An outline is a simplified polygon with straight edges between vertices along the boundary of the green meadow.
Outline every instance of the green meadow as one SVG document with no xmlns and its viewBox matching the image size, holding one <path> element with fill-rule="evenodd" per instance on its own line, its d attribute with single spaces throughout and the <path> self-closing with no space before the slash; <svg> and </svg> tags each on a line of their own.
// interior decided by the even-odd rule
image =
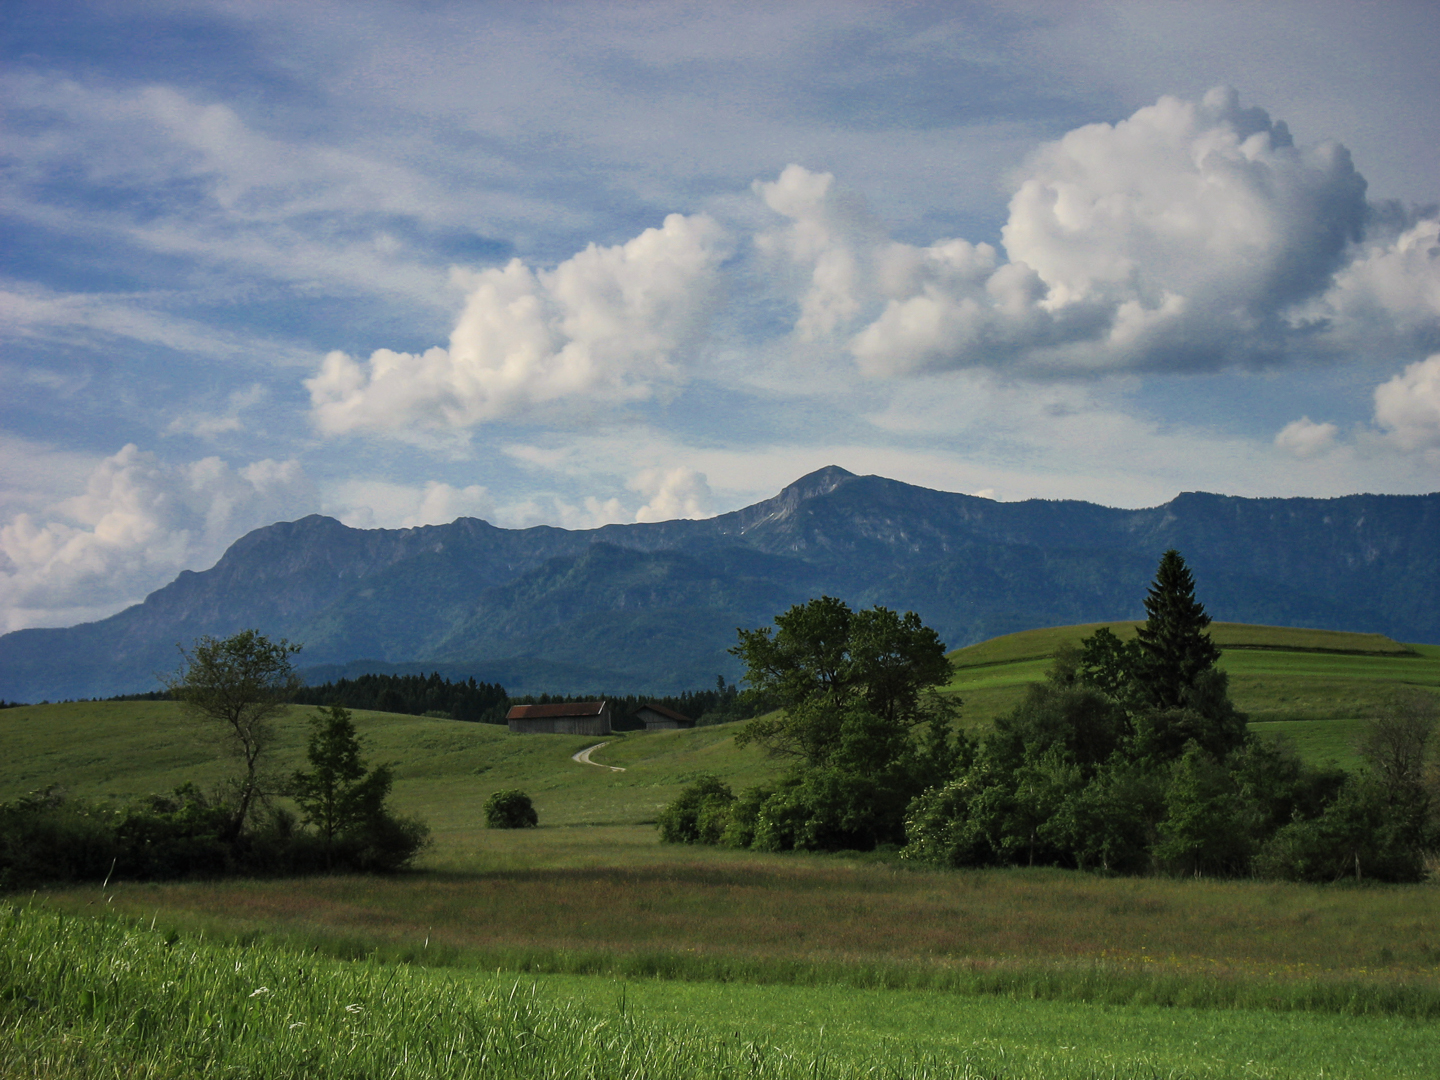
<svg viewBox="0 0 1440 1080">
<path fill-rule="evenodd" d="M 1355 765 L 1354 746 L 1361 721 L 1377 714 L 1395 693 L 1414 690 L 1440 695 L 1440 646 L 1402 644 L 1380 635 L 1214 623 L 1211 635 L 1223 651 L 1219 666 L 1228 673 L 1232 699 L 1249 717 L 1253 730 L 1287 738 L 1302 756 L 1318 762 L 1333 759 L 1347 766 Z M 1138 622 L 1119 622 L 1027 631 L 984 642 L 950 654 L 957 671 L 947 690 L 963 698 L 967 726 L 982 727 L 1014 707 L 1023 698 L 1027 684 L 1042 679 L 1056 651 L 1107 625 L 1122 639 L 1133 637 Z"/>
<path fill-rule="evenodd" d="M 371 760 L 395 762 L 395 809 L 428 821 L 435 839 L 414 872 L 395 876 L 100 884 L 12 897 L 0 957 L 0 1075 L 469 1076 L 1430 1076 L 1440 1023 L 1440 888 L 1101 877 L 1048 869 L 939 872 L 913 868 L 888 854 L 780 855 L 659 844 L 654 817 L 697 773 L 716 773 L 738 789 L 773 777 L 780 765 L 734 742 L 735 725 L 611 736 L 586 766 L 571 759 L 596 738 L 510 734 L 498 727 L 381 713 L 355 714 Z M 1234 697 L 1259 733 L 1284 738 L 1306 758 L 1352 764 L 1359 726 L 1398 691 L 1440 692 L 1440 647 L 1403 645 L 1375 636 L 1216 624 Z M 121 800 L 227 775 L 215 740 L 167 702 L 36 705 L 0 711 L 0 801 L 58 780 L 75 797 Z M 1017 701 L 1060 646 L 1095 629 L 1074 627 L 1012 635 L 953 653 L 965 726 L 979 730 Z M 529 791 L 541 818 L 537 830 L 485 830 L 480 808 L 495 789 Z M 308 709 L 295 709 L 281 725 L 272 768 L 282 775 L 302 763 Z"/>
</svg>

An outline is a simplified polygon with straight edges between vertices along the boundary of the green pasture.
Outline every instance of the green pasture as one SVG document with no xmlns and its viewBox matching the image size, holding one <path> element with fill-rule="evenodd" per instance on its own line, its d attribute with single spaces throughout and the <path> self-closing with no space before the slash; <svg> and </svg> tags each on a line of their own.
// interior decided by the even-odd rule
<svg viewBox="0 0 1440 1080">
<path fill-rule="evenodd" d="M 736 724 L 598 738 L 510 734 L 501 727 L 384 713 L 355 713 L 370 761 L 395 763 L 394 809 L 427 820 L 435 838 L 416 872 L 400 876 L 98 884 L 37 892 L 35 909 L 128 941 L 138 973 L 158 957 L 153 944 L 178 937 L 198 965 L 286 964 L 301 953 L 340 998 L 353 992 L 437 1019 L 429 1029 L 333 1009 L 332 998 L 296 997 L 283 1032 L 225 1004 L 245 1024 L 207 1035 L 223 1004 L 175 1018 L 186 1058 L 115 1026 L 144 1009 L 144 974 L 129 1005 L 97 1010 L 94 993 L 32 1008 L 29 985 L 0 969 L 0 1074 L 198 1076 L 199 1071 L 289 1076 L 303 1058 L 311 1075 L 467 1075 L 459 1063 L 482 1035 L 449 1014 L 463 1000 L 502 1043 L 511 1017 L 549 1033 L 550 1057 L 528 1058 L 510 1042 L 494 1075 L 1008 1076 L 1423 1076 L 1440 1019 L 1440 895 L 1435 884 L 1360 887 L 1154 878 L 1112 879 L 1057 870 L 936 871 L 908 866 L 890 854 L 782 855 L 659 844 L 655 814 L 700 772 L 716 773 L 739 789 L 775 776 L 782 764 L 733 743 Z M 1398 691 L 1440 692 L 1440 646 L 1404 646 L 1380 637 L 1217 625 L 1235 697 L 1257 732 L 1284 738 L 1307 759 L 1351 764 L 1360 725 Z M 230 771 L 214 733 L 166 702 L 78 703 L 0 709 L 0 801 L 57 781 L 76 797 L 125 800 L 192 780 L 216 786 Z M 966 726 L 983 727 L 1042 677 L 1055 649 L 1094 626 L 1015 634 L 952 654 Z M 532 794 L 541 820 L 537 830 L 485 830 L 481 809 L 490 792 L 515 786 Z M 310 709 L 294 708 L 278 724 L 272 771 L 282 775 L 302 765 Z M 371 1072 L 345 1070 L 330 1046 L 353 1046 Z M 516 973 L 523 973 L 527 1011 L 505 1010 Z M 454 1051 L 446 1068 L 420 1065 L 442 1043 Z M 603 740 L 591 766 L 571 756 Z M 402 1061 L 393 1054 L 419 1039 L 427 1044 Z M 597 1046 L 625 1048 L 619 1066 Z"/>
<path fill-rule="evenodd" d="M 418 966 L 340 961 L 279 945 L 227 943 L 110 916 L 78 920 L 29 904 L 0 910 L 0 1074 L 63 1078 L 100 1076 L 391 1077 L 603 1078 L 746 1077 L 755 1080 L 875 1076 L 1069 1080 L 1084 1077 L 1386 1077 L 1422 1075 L 1433 1061 L 1434 1023 L 1391 1017 L 1208 1011 L 1140 1005 L 1105 1006 L 826 987 L 751 986 L 437 971 Z"/>
<path fill-rule="evenodd" d="M 649 823 L 698 771 L 714 771 L 738 787 L 752 785 L 775 773 L 779 766 L 756 748 L 736 749 L 733 724 L 677 731 L 612 735 L 592 759 L 621 767 L 623 771 L 577 764 L 572 755 L 603 740 L 588 736 L 512 735 L 501 726 L 357 710 L 353 716 L 371 763 L 395 763 L 395 800 L 400 811 L 428 821 L 441 851 L 449 851 L 452 841 L 462 848 L 481 822 L 483 802 L 493 791 L 521 786 L 531 794 L 544 825 L 594 828 Z M 206 786 L 221 783 L 229 770 L 215 729 L 187 718 L 173 702 L 82 702 L 0 709 L 0 742 L 8 750 L 0 765 L 0 802 L 56 782 L 74 797 L 128 799 L 168 790 L 189 779 Z M 277 724 L 270 771 L 282 777 L 303 765 L 311 709 L 293 706 Z"/>
<path fill-rule="evenodd" d="M 917 991 L 746 985 L 552 976 L 540 983 L 548 993 L 579 1001 L 592 1010 L 615 1009 L 623 995 L 627 1008 L 654 1022 L 697 1029 L 718 1038 L 737 1033 L 745 1040 L 783 1047 L 795 1058 L 897 1068 L 920 1059 L 948 1063 L 959 1073 L 963 1062 L 981 1075 L 1057 1077 L 1078 1076 L 1166 1076 L 1346 1077 L 1423 1075 L 1433 1062 L 1434 1024 L 1393 1018 L 1330 1016 L 1081 1004 L 1005 997 L 957 998 Z"/>
<path fill-rule="evenodd" d="M 1381 635 L 1215 623 L 1211 635 L 1222 648 L 1221 667 L 1229 674 L 1232 699 L 1260 730 L 1270 731 L 1273 724 L 1304 720 L 1312 725 L 1303 738 L 1296 728 L 1292 740 L 1302 754 L 1323 753 L 1344 763 L 1354 761 L 1349 736 L 1363 719 L 1375 716 L 1395 693 L 1410 690 L 1440 694 L 1440 646 L 1401 644 Z M 982 728 L 1023 700 L 1026 685 L 1043 678 L 1056 652 L 1107 625 L 1121 638 L 1133 637 L 1137 623 L 1125 622 L 1032 630 L 1005 636 L 950 653 L 957 672 L 945 690 L 963 698 L 965 726 Z M 1314 723 L 1336 721 L 1328 736 L 1321 735 Z"/>
</svg>

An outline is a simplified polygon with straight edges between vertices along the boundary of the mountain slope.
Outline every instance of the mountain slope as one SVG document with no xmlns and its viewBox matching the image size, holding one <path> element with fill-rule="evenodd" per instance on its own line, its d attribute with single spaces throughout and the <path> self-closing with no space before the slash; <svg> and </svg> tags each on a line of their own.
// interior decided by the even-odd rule
<svg viewBox="0 0 1440 1080">
<path fill-rule="evenodd" d="M 143 690 L 178 661 L 175 643 L 250 626 L 306 643 L 306 664 L 388 666 L 429 662 L 448 671 L 524 671 L 513 690 L 591 690 L 607 685 L 657 692 L 695 687 L 738 672 L 728 650 L 737 626 L 761 625 L 790 604 L 821 593 L 918 611 L 953 647 L 1031 627 L 1137 617 L 1158 555 L 1172 545 L 1186 554 L 1211 613 L 1226 620 L 1376 632 L 1409 641 L 1440 641 L 1440 496 L 1358 495 L 1335 499 L 1249 499 L 1189 492 L 1159 507 L 1127 511 L 1068 500 L 1004 503 L 851 473 L 833 466 L 803 477 L 771 499 L 712 519 L 606 526 L 597 530 L 501 529 L 474 519 L 404 530 L 356 530 L 320 515 L 259 529 L 239 539 L 208 572 L 185 573 L 132 608 L 100 622 L 64 629 L 21 631 L 0 637 L 0 697 L 27 701 Z"/>
</svg>

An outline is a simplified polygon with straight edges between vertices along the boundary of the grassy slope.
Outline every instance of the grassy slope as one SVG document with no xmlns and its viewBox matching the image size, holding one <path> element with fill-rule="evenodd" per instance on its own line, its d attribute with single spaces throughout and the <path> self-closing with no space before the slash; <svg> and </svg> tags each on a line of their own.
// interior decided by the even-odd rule
<svg viewBox="0 0 1440 1080">
<path fill-rule="evenodd" d="M 1229 673 L 1232 697 L 1259 732 L 1285 735 L 1303 755 L 1315 760 L 1335 759 L 1353 765 L 1353 740 L 1361 720 L 1375 715 L 1397 688 L 1440 692 L 1440 645 L 1404 645 L 1378 635 L 1217 623 L 1212 627 L 1214 640 L 1223 648 L 1221 667 Z M 1133 637 L 1136 622 L 1041 629 L 997 638 L 950 654 L 958 670 L 948 689 L 964 698 L 966 726 L 984 727 L 1021 701 L 1027 684 L 1042 679 L 1056 651 L 1109 624 L 1121 638 Z"/>
<path fill-rule="evenodd" d="M 1239 882 L 1114 881 L 1050 870 L 941 874 L 900 869 L 858 857 L 778 856 L 661 846 L 649 821 L 695 771 L 717 772 L 738 787 L 757 782 L 776 768 L 756 751 L 735 749 L 732 726 L 615 737 L 594 757 L 625 772 L 578 766 L 569 756 L 595 740 L 561 736 L 512 736 L 498 728 L 376 713 L 358 713 L 373 759 L 397 762 L 397 809 L 427 818 L 437 836 L 423 875 L 386 880 L 321 878 L 302 881 L 113 885 L 104 902 L 93 889 L 56 890 L 47 902 L 75 911 L 109 910 L 218 934 L 260 933 L 338 954 L 365 952 L 490 968 L 675 974 L 769 982 L 831 982 L 831 989 L 653 986 L 644 1003 L 661 1016 L 696 1009 L 716 1028 L 790 1041 L 817 1008 L 847 1030 L 841 1042 L 916 1036 L 916 1046 L 986 1045 L 997 1031 L 1028 1033 L 1011 1047 L 1088 1046 L 1077 1062 L 1135 1061 L 1130 1048 L 1174 1032 L 1156 1062 L 1231 1062 L 1237 1076 L 1251 1059 L 1259 1075 L 1303 1075 L 1283 1046 L 1309 1046 L 1314 1064 L 1349 1063 L 1337 1075 L 1381 1075 L 1398 1038 L 1422 1044 L 1433 1026 L 1409 1035 L 1402 1021 L 1354 1020 L 1322 1042 L 1322 1024 L 1233 1012 L 1234 1024 L 1176 1010 L 998 1002 L 965 1006 L 966 1024 L 946 1023 L 944 1002 L 927 1014 L 899 998 L 842 985 L 970 986 L 995 977 L 1015 996 L 1086 995 L 1065 980 L 1100 977 L 1113 992 L 1158 1001 L 1145 979 L 1168 979 L 1178 998 L 1241 1006 L 1271 992 L 1291 1005 L 1384 987 L 1440 1001 L 1440 914 L 1434 886 L 1355 890 Z M 75 794 L 128 796 L 225 775 L 214 744 L 167 703 L 75 704 L 0 710 L 0 800 L 58 778 Z M 1225 660 L 1244 707 L 1299 718 L 1317 702 L 1361 716 L 1396 683 L 1440 686 L 1440 647 L 1320 654 L 1278 651 L 1273 634 L 1266 651 L 1228 646 Z M 1008 638 L 960 652 L 956 684 L 972 724 L 1018 695 L 1048 664 L 1033 650 L 1089 628 Z M 541 829 L 498 833 L 480 828 L 480 806 L 491 791 L 511 785 L 531 791 L 543 820 Z M 1274 720 L 1308 753 L 1339 756 L 1342 718 Z M 299 765 L 306 733 L 301 709 L 278 732 L 276 771 Z M 555 976 L 555 993 L 587 998 L 613 983 Z M 1186 1047 L 1212 1047 L 1213 1057 L 1186 1058 Z"/>
<path fill-rule="evenodd" d="M 593 736 L 511 735 L 503 727 L 357 710 L 353 715 L 372 762 L 395 761 L 397 805 L 429 822 L 444 853 L 452 840 L 465 848 L 478 824 L 485 799 L 495 790 L 519 786 L 530 792 L 545 825 L 598 827 L 649 823 L 697 771 L 713 771 L 741 787 L 774 773 L 776 766 L 755 749 L 737 750 L 733 744 L 734 725 L 613 736 L 595 758 L 626 768 L 621 772 L 575 764 L 570 755 L 597 742 Z M 188 778 L 208 787 L 222 781 L 228 771 L 214 730 L 187 719 L 173 702 L 83 703 L 0 709 L 0 741 L 8 750 L 0 767 L 0 801 L 58 780 L 73 796 L 125 799 L 171 789 Z M 309 709 L 295 708 L 277 724 L 271 769 L 282 776 L 303 765 Z"/>
<path fill-rule="evenodd" d="M 1248 883 L 1115 882 L 1007 872 L 961 878 L 904 872 L 856 858 L 781 856 L 660 846 L 652 826 L 656 813 L 697 771 L 715 772 L 740 789 L 773 774 L 778 766 L 752 748 L 736 749 L 733 725 L 612 737 L 594 758 L 625 771 L 579 766 L 570 756 L 596 740 L 569 736 L 514 736 L 496 727 L 361 711 L 355 715 L 373 759 L 397 762 L 396 807 L 429 821 L 437 839 L 424 864 L 441 875 L 424 881 L 189 884 L 121 887 L 113 903 L 124 911 L 167 910 L 177 919 L 222 930 L 272 928 L 334 940 L 355 936 L 398 949 L 434 930 L 436 942 L 477 959 L 533 948 L 551 952 L 690 951 L 712 958 L 913 964 L 1000 957 L 1037 962 L 1087 958 L 1125 965 L 1162 953 L 1190 973 L 1217 965 L 1247 976 L 1275 964 L 1294 975 L 1361 976 L 1384 954 L 1410 976 L 1431 980 L 1440 923 L 1416 912 L 1432 902 L 1434 893 L 1397 891 L 1394 909 L 1381 911 L 1369 893 L 1316 892 Z M 125 797 L 168 788 L 186 777 L 214 784 L 225 774 L 213 740 L 169 703 L 76 704 L 0 710 L 0 739 L 13 753 L 0 766 L 0 799 L 59 777 L 76 795 Z M 1330 679 L 1384 691 L 1386 671 L 1435 677 L 1440 655 L 1406 656 L 1382 642 L 1377 654 L 1230 650 L 1226 662 L 1263 660 L 1261 679 L 1272 697 L 1318 694 L 1306 681 Z M 972 701 L 975 682 L 1013 683 L 1044 668 L 1044 659 L 1024 659 L 1045 633 L 962 651 L 958 687 Z M 522 786 L 534 796 L 543 828 L 517 833 L 482 829 L 481 806 L 493 789 Z M 1282 725 L 1307 752 L 1339 757 L 1346 748 L 1333 722 L 1288 721 Z M 278 728 L 275 769 L 282 774 L 301 763 L 307 710 L 295 710 Z M 1267 644 L 1284 643 L 1285 633 L 1269 631 Z M 979 891 L 957 897 L 962 879 Z M 1047 631 L 1049 648 L 1064 636 Z"/>
</svg>

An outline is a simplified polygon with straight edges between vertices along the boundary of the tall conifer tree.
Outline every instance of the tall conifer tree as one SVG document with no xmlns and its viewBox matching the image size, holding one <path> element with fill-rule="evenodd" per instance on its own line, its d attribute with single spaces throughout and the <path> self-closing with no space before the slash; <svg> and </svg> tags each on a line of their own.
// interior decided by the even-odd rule
<svg viewBox="0 0 1440 1080">
<path fill-rule="evenodd" d="M 1194 579 L 1178 550 L 1169 549 L 1161 557 L 1154 580 L 1144 602 L 1148 620 L 1137 632 L 1143 667 L 1142 680 L 1155 706 L 1164 710 L 1181 706 L 1185 690 L 1193 686 L 1198 676 L 1215 664 L 1221 654 L 1206 630 L 1211 621 L 1202 604 L 1195 599 Z"/>
</svg>

